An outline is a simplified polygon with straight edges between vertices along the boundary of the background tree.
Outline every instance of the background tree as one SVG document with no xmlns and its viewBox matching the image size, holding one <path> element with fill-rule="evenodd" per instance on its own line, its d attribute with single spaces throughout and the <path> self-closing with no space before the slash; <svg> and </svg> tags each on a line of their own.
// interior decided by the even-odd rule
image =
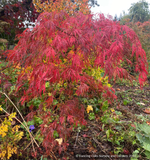
<svg viewBox="0 0 150 160">
<path fill-rule="evenodd" d="M 41 13 L 42 12 L 46 11 L 47 12 L 58 11 L 56 12 L 65 11 L 71 15 L 72 15 L 76 12 L 79 11 L 85 14 L 89 14 L 90 12 L 90 7 L 88 3 L 90 1 L 86 0 L 55 0 L 55 2 L 52 1 L 54 0 L 51 0 L 44 2 L 41 0 L 33 0 L 33 2 L 37 11 Z"/>
<path fill-rule="evenodd" d="M 138 37 L 142 45 L 142 47 L 145 51 L 148 59 L 149 67 L 149 72 L 150 70 L 150 19 L 149 4 L 145 1 L 139 1 L 141 2 L 134 3 L 129 9 L 129 13 L 127 14 L 125 14 L 125 11 L 121 19 L 120 23 L 128 26 L 134 30 Z M 134 57 L 132 61 L 133 63 L 134 59 Z M 150 77 L 150 74 L 149 75 Z"/>
<path fill-rule="evenodd" d="M 144 23 L 138 22 L 135 23 L 130 21 L 130 19 L 125 19 L 124 21 L 124 25 L 125 24 L 134 30 L 138 37 L 142 45 L 142 47 L 145 51 L 147 56 L 149 67 L 149 73 L 148 77 L 150 77 L 150 20 L 148 21 L 142 22 Z"/>
<path fill-rule="evenodd" d="M 2 54 L 3 52 L 6 48 L 6 46 L 8 42 L 6 39 L 0 38 L 0 58 L 2 58 Z M 5 32 L 4 29 L 4 28 L 9 27 L 9 23 L 2 21 L 0 21 L 0 34 Z"/>
<path fill-rule="evenodd" d="M 129 14 L 131 18 L 131 21 L 135 22 L 139 22 L 137 21 L 141 22 L 148 21 L 150 18 L 149 6 L 148 2 L 147 2 L 143 0 L 136 3 L 133 3 L 131 7 L 129 9 Z"/>
<path fill-rule="evenodd" d="M 29 26 L 33 25 L 33 24 L 37 18 L 39 14 L 35 9 L 32 3 L 32 0 L 25 0 L 21 1 L 17 0 L 9 0 L 11 1 L 6 0 L 2 0 L 1 4 L 0 5 L 0 20 L 6 22 L 10 24 L 10 26 L 6 28 L 4 28 L 5 30 L 5 32 L 1 33 L 0 36 L 2 38 L 4 38 L 8 40 L 10 45 L 15 43 L 15 36 L 20 33 Z M 27 25 L 24 24 L 25 20 L 27 23 Z"/>
</svg>

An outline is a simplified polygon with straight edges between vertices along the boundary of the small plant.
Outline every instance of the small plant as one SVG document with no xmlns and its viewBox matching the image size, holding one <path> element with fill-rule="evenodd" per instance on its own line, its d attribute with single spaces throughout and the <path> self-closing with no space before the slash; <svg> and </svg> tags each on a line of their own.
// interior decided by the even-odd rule
<svg viewBox="0 0 150 160">
<path fill-rule="evenodd" d="M 139 156 L 139 151 L 137 150 L 135 150 L 132 154 L 131 160 L 138 160 Z"/>
<path fill-rule="evenodd" d="M 135 123 L 136 127 L 136 129 L 140 132 L 136 134 L 136 136 L 140 143 L 142 148 L 146 151 L 144 152 L 147 158 L 150 159 L 150 126 L 146 123 L 141 124 Z"/>
<path fill-rule="evenodd" d="M 118 154 L 122 153 L 129 154 L 129 151 L 125 149 L 124 148 L 124 142 L 128 141 L 126 142 L 132 143 L 133 146 L 136 142 L 135 134 L 136 134 L 130 126 L 130 121 L 128 121 L 128 124 L 126 121 L 120 120 L 124 118 L 122 114 L 123 113 L 119 111 L 115 111 L 115 109 L 113 108 L 109 109 L 108 111 L 108 109 L 106 110 L 104 115 L 100 117 L 101 122 L 102 120 L 103 125 L 103 129 L 102 129 L 106 134 L 106 139 L 104 140 L 111 142 L 114 147 L 114 154 L 118 155 Z"/>
<path fill-rule="evenodd" d="M 93 76 L 95 80 L 100 80 L 103 84 L 104 85 L 109 86 L 107 87 L 111 87 L 111 83 L 110 85 L 108 81 L 108 76 L 106 76 L 104 77 L 105 74 L 104 69 L 100 68 L 101 67 L 96 68 L 92 68 L 88 67 L 90 68 L 86 69 L 86 71 L 85 71 L 88 75 Z"/>
<path fill-rule="evenodd" d="M 15 125 L 13 128 L 12 123 L 14 117 L 15 119 L 16 114 L 17 113 L 13 113 L 9 115 L 7 119 L 6 117 L 2 122 L 1 120 L 0 129 L 0 143 L 1 141 L 0 150 L 0 158 L 3 159 L 10 159 L 10 158 L 13 154 L 17 154 L 17 144 L 21 139 L 23 136 L 23 132 L 21 131 L 19 131 L 20 126 L 19 125 Z M 2 108 L 0 108 L 0 109 L 2 112 Z"/>
</svg>

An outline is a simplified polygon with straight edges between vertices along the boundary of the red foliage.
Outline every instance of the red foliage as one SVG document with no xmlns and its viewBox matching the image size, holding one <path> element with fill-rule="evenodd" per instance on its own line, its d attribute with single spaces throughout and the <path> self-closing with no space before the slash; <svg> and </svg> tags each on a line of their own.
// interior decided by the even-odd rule
<svg viewBox="0 0 150 160">
<path fill-rule="evenodd" d="M 37 26 L 32 31 L 26 30 L 18 37 L 20 39 L 17 46 L 12 50 L 8 52 L 8 57 L 9 61 L 20 65 L 24 67 L 22 73 L 18 78 L 17 87 L 22 86 L 29 78 L 28 88 L 26 89 L 22 98 L 22 103 L 38 96 L 45 95 L 45 104 L 47 108 L 52 108 L 53 101 L 63 93 L 65 100 L 59 102 L 53 109 L 57 109 L 60 117 L 54 120 L 51 118 L 52 112 L 45 112 L 40 108 L 40 113 L 44 121 L 41 127 L 41 132 L 44 136 L 43 146 L 45 147 L 47 154 L 58 144 L 55 140 L 53 135 L 55 129 L 63 140 L 63 144 L 58 147 L 60 152 L 68 146 L 66 138 L 69 136 L 74 124 L 86 124 L 84 117 L 84 106 L 78 97 L 84 96 L 88 98 L 91 97 L 106 97 L 110 102 L 116 97 L 113 90 L 103 85 L 101 81 L 96 81 L 93 77 L 86 74 L 85 70 L 89 67 L 94 67 L 99 66 L 105 70 L 105 75 L 112 77 L 129 78 L 129 73 L 121 67 L 122 61 L 130 61 L 130 57 L 136 55 L 136 71 L 139 72 L 139 79 L 141 86 L 146 79 L 147 69 L 147 61 L 145 53 L 141 46 L 140 42 L 134 31 L 127 26 L 123 26 L 118 23 L 106 18 L 101 14 L 98 20 L 92 20 L 92 15 L 83 15 L 82 13 L 78 13 L 74 16 L 70 16 L 66 13 L 63 12 L 59 13 L 53 12 L 55 13 L 43 13 L 39 16 Z M 45 82 L 49 82 L 50 86 L 49 89 L 45 88 Z M 26 69 L 30 66 L 33 69 L 27 74 Z M 60 84 L 58 89 L 56 89 L 56 84 Z M 52 122 L 49 124 L 50 118 Z M 52 93 L 49 95 L 45 93 Z"/>
</svg>

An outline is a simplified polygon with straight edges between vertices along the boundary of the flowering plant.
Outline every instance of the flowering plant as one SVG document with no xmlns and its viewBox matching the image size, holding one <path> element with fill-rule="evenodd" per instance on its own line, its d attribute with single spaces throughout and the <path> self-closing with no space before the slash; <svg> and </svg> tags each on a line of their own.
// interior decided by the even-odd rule
<svg viewBox="0 0 150 160">
<path fill-rule="evenodd" d="M 19 131 L 20 126 L 18 125 L 12 126 L 13 117 L 14 119 L 16 115 L 15 111 L 14 113 L 12 113 L 7 117 L 9 118 L 5 118 L 3 121 L 0 119 L 1 122 L 0 127 L 0 144 L 1 142 L 0 147 L 0 158 L 3 159 L 4 159 L 6 156 L 9 160 L 12 155 L 17 153 L 17 142 L 20 141 L 23 135 L 23 132 Z M 1 105 L 0 107 L 0 111 L 2 111 Z"/>
<path fill-rule="evenodd" d="M 30 125 L 29 130 L 30 132 L 35 129 L 34 125 Z"/>
</svg>

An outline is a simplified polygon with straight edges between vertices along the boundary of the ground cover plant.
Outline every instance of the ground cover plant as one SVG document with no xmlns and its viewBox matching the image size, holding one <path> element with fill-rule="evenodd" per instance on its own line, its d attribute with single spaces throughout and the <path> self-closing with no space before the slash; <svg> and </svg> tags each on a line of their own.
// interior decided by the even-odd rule
<svg viewBox="0 0 150 160">
<path fill-rule="evenodd" d="M 123 67 L 125 63 L 133 68 L 132 58 L 134 58 L 134 63 L 135 71 L 139 78 L 140 87 L 142 88 L 147 76 L 148 65 L 146 55 L 137 36 L 133 30 L 126 26 L 113 21 L 110 17 L 106 18 L 101 13 L 97 19 L 93 19 L 93 15 L 89 14 L 85 15 L 79 11 L 71 15 L 64 11 L 45 12 L 41 13 L 37 20 L 37 25 L 31 32 L 28 28 L 21 34 L 16 37 L 20 40 L 13 50 L 9 50 L 3 53 L 8 58 L 0 64 L 2 66 L 1 73 L 1 106 L 3 111 L 8 110 L 12 113 L 12 105 L 19 109 L 22 114 L 18 110 L 18 116 L 15 124 L 18 125 L 18 122 L 21 121 L 21 128 L 26 138 L 25 143 L 31 138 L 33 149 L 31 156 L 35 158 L 43 155 L 50 159 L 57 159 L 58 154 L 62 158 L 66 159 L 67 157 L 64 153 L 67 149 L 69 145 L 69 139 L 74 131 L 79 134 L 82 130 L 86 131 L 88 122 L 94 120 L 100 121 L 102 125 L 100 136 L 97 132 L 94 136 L 107 141 L 114 145 L 114 149 L 112 153 L 106 152 L 110 155 L 124 153 L 129 154 L 128 150 L 124 149 L 123 145 L 128 139 L 125 134 L 131 127 L 128 123 L 119 120 L 123 117 L 121 112 L 113 108 L 109 109 L 113 102 L 117 101 L 117 97 L 108 80 L 115 81 L 117 78 L 133 80 L 133 76 Z M 130 143 L 136 144 L 135 136 L 135 132 L 131 129 L 129 134 L 130 138 Z M 130 101 L 130 99 L 125 99 L 122 104 L 127 105 Z M 94 151 L 91 141 L 88 145 L 93 153 Z M 18 150 L 17 159 L 20 155 L 22 149 Z M 94 137 L 95 147 L 98 143 Z M 84 138 L 89 137 L 85 133 Z M 122 129 L 124 133 L 119 133 Z M 17 131 L 16 134 L 23 133 Z M 11 153 L 16 153 L 16 149 Z M 4 131 L 7 132 L 7 126 Z M 125 123 L 125 127 L 121 124 Z M 35 148 L 33 143 L 36 143 Z M 2 155 L 5 158 L 4 152 Z M 7 120 L 3 120 L 3 123 Z M 34 139 L 32 135 L 34 133 Z"/>
</svg>

